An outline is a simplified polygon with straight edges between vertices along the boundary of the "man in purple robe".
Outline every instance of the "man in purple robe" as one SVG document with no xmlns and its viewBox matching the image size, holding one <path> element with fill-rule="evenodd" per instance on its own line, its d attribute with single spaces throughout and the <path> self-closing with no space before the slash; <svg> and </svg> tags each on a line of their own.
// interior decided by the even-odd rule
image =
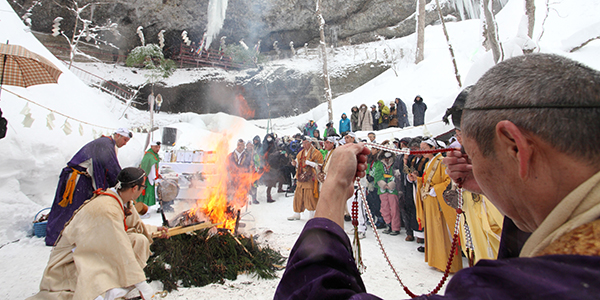
<svg viewBox="0 0 600 300">
<path fill-rule="evenodd" d="M 450 152 L 444 162 L 452 179 L 471 191 L 485 194 L 506 217 L 497 260 L 481 260 L 473 267 L 461 270 L 452 277 L 443 295 L 422 295 L 416 299 L 600 299 L 600 146 L 600 136 L 596 133 L 600 125 L 600 72 L 560 56 L 545 54 L 533 54 L 513 58 L 498 64 L 482 76 L 469 95 L 463 112 L 461 126 L 466 154 L 456 151 Z M 323 185 L 314 220 L 309 220 L 290 254 L 287 267 L 275 294 L 275 299 L 380 299 L 367 293 L 354 261 L 349 240 L 343 230 L 343 203 L 351 192 L 355 177 L 364 175 L 367 148 L 359 143 L 338 148 L 332 158 L 330 173 Z"/>
<path fill-rule="evenodd" d="M 106 189 L 115 185 L 117 181 L 117 176 L 121 170 L 117 157 L 117 149 L 125 145 L 133 135 L 128 129 L 120 128 L 111 136 L 103 136 L 88 143 L 79 150 L 67 164 L 60 174 L 58 185 L 52 207 L 48 217 L 47 229 L 45 241 L 47 246 L 54 246 L 57 239 L 65 224 L 72 216 L 74 211 L 78 209 L 84 201 L 92 197 L 93 191 L 97 189 Z"/>
</svg>

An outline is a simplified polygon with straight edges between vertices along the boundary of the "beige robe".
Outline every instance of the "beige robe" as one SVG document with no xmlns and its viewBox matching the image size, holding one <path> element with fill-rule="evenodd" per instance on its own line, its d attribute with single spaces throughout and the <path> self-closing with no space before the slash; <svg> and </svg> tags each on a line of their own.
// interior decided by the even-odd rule
<svg viewBox="0 0 600 300">
<path fill-rule="evenodd" d="M 520 257 L 531 257 L 541 255 L 543 250 L 563 236 L 568 235 L 568 233 L 579 227 L 592 222 L 600 218 L 600 171 L 568 194 L 550 213 L 528 239 L 521 250 Z"/>
<path fill-rule="evenodd" d="M 101 195 L 85 202 L 74 214 L 70 221 L 66 224 L 56 245 L 52 251 L 40 285 L 40 292 L 28 299 L 93 299 L 110 289 L 120 287 L 128 287 L 147 279 L 143 270 L 150 253 L 151 231 L 156 231 L 155 227 L 148 226 L 142 223 L 135 209 L 132 209 L 132 214 L 126 219 L 129 230 L 125 232 L 123 205 L 123 201 L 114 190 L 109 189 L 108 192 L 117 196 L 118 201 L 111 196 Z"/>
</svg>

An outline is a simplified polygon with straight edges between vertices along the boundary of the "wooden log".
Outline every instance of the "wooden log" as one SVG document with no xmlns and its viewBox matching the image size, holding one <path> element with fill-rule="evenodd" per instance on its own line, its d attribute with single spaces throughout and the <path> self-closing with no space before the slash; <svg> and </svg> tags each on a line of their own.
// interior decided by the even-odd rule
<svg viewBox="0 0 600 300">
<path fill-rule="evenodd" d="M 167 237 L 175 236 L 180 234 L 193 232 L 199 230 L 212 227 L 215 226 L 221 225 L 223 223 L 214 223 L 216 224 L 208 223 L 200 223 L 202 224 L 198 224 L 184 227 L 180 227 L 170 228 L 166 233 Z M 158 232 L 154 232 L 152 235 L 153 238 L 158 238 L 162 236 L 163 232 L 159 231 Z"/>
</svg>

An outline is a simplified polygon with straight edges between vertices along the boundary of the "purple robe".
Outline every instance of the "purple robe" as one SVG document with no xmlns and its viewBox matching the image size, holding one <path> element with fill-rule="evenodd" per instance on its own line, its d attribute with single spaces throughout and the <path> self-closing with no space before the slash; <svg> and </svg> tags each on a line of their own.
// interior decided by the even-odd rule
<svg viewBox="0 0 600 300">
<path fill-rule="evenodd" d="M 464 269 L 456 273 L 449 282 L 444 295 L 422 296 L 414 299 L 555 299 L 600 299 L 600 256 L 564 255 L 549 255 L 531 258 L 506 258 L 495 260 L 481 260 L 473 267 Z M 367 293 L 352 256 L 350 240 L 345 232 L 335 223 L 325 218 L 315 218 L 308 221 L 291 252 L 285 272 L 277 288 L 274 299 L 381 299 L 376 296 Z M 399 286 L 398 297 L 407 297 Z M 503 231 L 502 237 L 504 241 L 506 232 Z"/>
<path fill-rule="evenodd" d="M 63 198 L 67 182 L 73 171 L 72 168 L 84 172 L 88 171 L 79 164 L 81 164 L 91 159 L 93 171 L 93 179 L 97 188 L 106 189 L 115 185 L 117 181 L 117 177 L 121 169 L 116 154 L 114 140 L 110 137 L 103 136 L 88 143 L 79 150 L 67 164 L 60 174 L 58 185 L 52 207 L 48 217 L 47 229 L 45 241 L 47 246 L 54 246 L 57 239 L 65 224 L 72 216 L 74 211 L 78 209 L 84 201 L 91 198 L 94 190 L 92 179 L 88 174 L 79 176 L 72 198 L 72 203 L 64 207 L 59 205 Z"/>
</svg>

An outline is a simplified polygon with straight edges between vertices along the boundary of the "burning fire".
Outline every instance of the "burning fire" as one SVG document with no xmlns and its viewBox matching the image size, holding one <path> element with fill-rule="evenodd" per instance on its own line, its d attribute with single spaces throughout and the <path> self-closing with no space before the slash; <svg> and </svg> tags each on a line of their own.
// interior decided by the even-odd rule
<svg viewBox="0 0 600 300">
<path fill-rule="evenodd" d="M 246 119 L 253 118 L 255 114 L 255 110 L 252 110 L 245 99 L 242 95 L 243 94 L 237 94 L 236 99 L 239 110 L 241 117 L 245 118 Z"/>
<path fill-rule="evenodd" d="M 205 161 L 205 179 L 207 187 L 196 202 L 196 206 L 189 210 L 189 214 L 192 219 L 195 215 L 199 219 L 204 219 L 203 215 L 207 217 L 213 223 L 223 223 L 217 227 L 228 229 L 232 232 L 235 230 L 238 213 L 247 203 L 251 184 L 260 178 L 261 173 L 254 172 L 253 167 L 251 170 L 239 169 L 235 166 L 232 166 L 228 159 L 229 152 L 229 141 L 232 135 L 226 134 L 220 134 L 209 140 L 215 144 L 209 161 Z"/>
</svg>

